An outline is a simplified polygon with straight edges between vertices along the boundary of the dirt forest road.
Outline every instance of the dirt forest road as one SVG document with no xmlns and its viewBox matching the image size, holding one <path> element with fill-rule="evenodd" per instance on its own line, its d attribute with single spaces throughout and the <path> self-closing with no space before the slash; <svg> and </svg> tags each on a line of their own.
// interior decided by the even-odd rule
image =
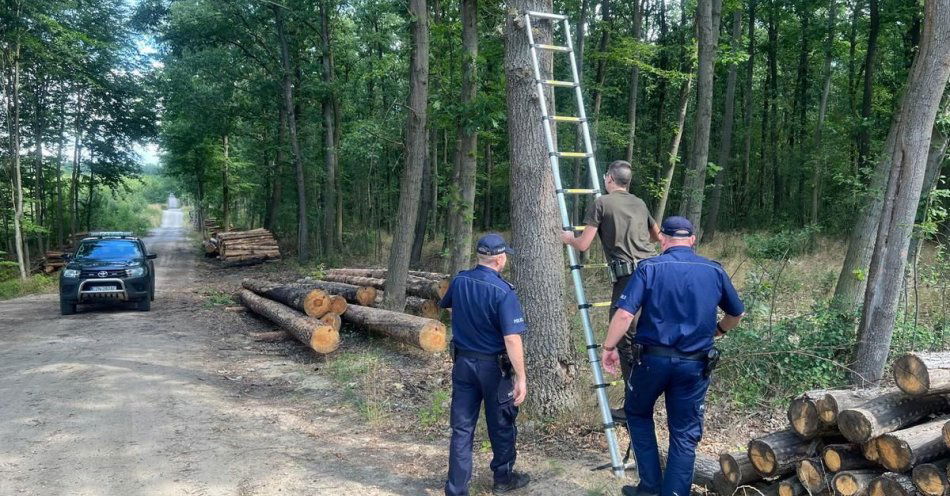
<svg viewBox="0 0 950 496">
<path fill-rule="evenodd" d="M 121 308 L 82 309 L 76 316 L 60 317 L 56 294 L 22 298 L 0 303 L 0 495 L 227 495 L 316 494 L 407 495 L 426 494 L 432 483 L 379 472 L 372 454 L 360 454 L 366 442 L 358 433 L 352 434 L 347 416 L 295 408 L 292 401 L 272 401 L 228 370 L 256 359 L 249 353 L 237 356 L 218 341 L 205 337 L 191 312 L 198 311 L 186 295 L 195 278 L 195 251 L 184 227 L 185 217 L 180 209 L 165 210 L 162 225 L 146 241 L 157 255 L 157 296 L 150 313 Z M 310 389 L 291 393 L 318 399 L 327 386 L 310 377 Z M 376 450 L 393 450 L 411 458 L 419 450 L 384 442 L 376 444 Z M 271 365 L 270 374 L 280 373 Z"/>
</svg>

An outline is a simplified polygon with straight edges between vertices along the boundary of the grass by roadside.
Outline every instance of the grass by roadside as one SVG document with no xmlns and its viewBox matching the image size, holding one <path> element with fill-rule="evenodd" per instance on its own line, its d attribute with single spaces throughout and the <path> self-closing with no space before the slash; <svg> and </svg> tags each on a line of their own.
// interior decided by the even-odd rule
<svg viewBox="0 0 950 496">
<path fill-rule="evenodd" d="M 36 274 L 23 281 L 17 277 L 8 280 L 0 281 L 0 301 L 16 298 L 28 295 L 55 292 L 57 285 L 57 280 L 55 275 L 51 276 L 43 274 Z"/>
</svg>

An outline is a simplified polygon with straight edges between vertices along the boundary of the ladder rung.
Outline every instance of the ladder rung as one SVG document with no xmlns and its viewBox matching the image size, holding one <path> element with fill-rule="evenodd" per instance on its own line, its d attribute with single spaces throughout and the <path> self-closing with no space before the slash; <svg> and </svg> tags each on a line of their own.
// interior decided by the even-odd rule
<svg viewBox="0 0 950 496">
<path fill-rule="evenodd" d="M 580 123 L 583 121 L 579 117 L 571 116 L 562 116 L 557 115 L 549 117 L 552 120 L 558 122 Z"/>
<path fill-rule="evenodd" d="M 535 44 L 533 48 L 539 49 L 559 52 L 563 52 L 567 53 L 571 52 L 571 49 L 565 46 L 552 45 L 544 44 Z"/>
<path fill-rule="evenodd" d="M 592 303 L 591 306 L 594 307 L 610 307 L 612 304 L 612 302 L 608 301 L 604 302 L 600 302 Z"/>
<path fill-rule="evenodd" d="M 542 84 L 555 87 L 569 87 L 573 88 L 578 85 L 572 81 L 550 80 L 541 80 Z"/>
<path fill-rule="evenodd" d="M 574 231 L 579 232 L 585 230 L 586 226 L 581 225 L 579 226 L 570 226 L 562 227 L 562 230 L 567 231 Z"/>
<path fill-rule="evenodd" d="M 527 14 L 532 17 L 542 18 L 546 19 L 563 20 L 567 19 L 567 16 L 558 14 L 540 12 L 528 11 Z"/>
<path fill-rule="evenodd" d="M 555 191 L 557 193 L 570 194 L 595 194 L 601 191 L 598 189 L 563 189 Z"/>
<path fill-rule="evenodd" d="M 584 152 L 552 152 L 552 154 L 557 156 L 560 158 L 587 158 L 591 156 L 591 154 Z"/>
<path fill-rule="evenodd" d="M 575 265 L 568 267 L 572 270 L 576 269 L 597 268 L 606 268 L 610 265 L 606 263 L 592 263 L 590 264 L 581 264 Z"/>
</svg>

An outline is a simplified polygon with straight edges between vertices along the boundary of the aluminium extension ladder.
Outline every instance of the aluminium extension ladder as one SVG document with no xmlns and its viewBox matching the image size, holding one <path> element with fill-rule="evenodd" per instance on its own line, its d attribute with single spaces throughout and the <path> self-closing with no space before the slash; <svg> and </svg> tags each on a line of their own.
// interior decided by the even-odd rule
<svg viewBox="0 0 950 496">
<path fill-rule="evenodd" d="M 595 199 L 601 195 L 600 183 L 594 156 L 573 46 L 569 21 L 566 15 L 528 11 L 524 13 L 525 26 L 528 39 L 546 143 L 548 149 L 559 210 L 563 230 L 572 232 L 582 230 L 582 226 L 576 227 L 571 224 L 565 195 L 592 195 Z M 609 307 L 611 302 L 591 303 L 587 301 L 581 273 L 582 268 L 605 268 L 608 264 L 579 264 L 578 256 L 574 248 L 568 245 L 567 250 L 575 294 L 583 326 L 588 359 L 593 372 L 593 381 L 610 453 L 612 472 L 619 477 L 623 477 L 625 468 L 618 446 L 616 428 L 609 406 L 606 389 L 610 384 L 605 382 L 598 353 L 599 346 L 595 340 L 589 310 L 594 307 Z M 561 180 L 559 158 L 587 158 L 591 189 L 563 189 Z M 538 54 L 539 50 L 567 54 L 570 64 L 572 81 L 561 81 L 542 78 Z M 549 114 L 544 93 L 546 86 L 574 89 L 579 116 L 561 116 L 554 113 Z M 554 144 L 552 127 L 556 122 L 572 123 L 580 126 L 585 148 L 584 152 L 559 152 Z M 532 19 L 551 20 L 553 31 L 559 21 L 563 23 L 566 46 L 535 44 L 532 28 Z"/>
</svg>

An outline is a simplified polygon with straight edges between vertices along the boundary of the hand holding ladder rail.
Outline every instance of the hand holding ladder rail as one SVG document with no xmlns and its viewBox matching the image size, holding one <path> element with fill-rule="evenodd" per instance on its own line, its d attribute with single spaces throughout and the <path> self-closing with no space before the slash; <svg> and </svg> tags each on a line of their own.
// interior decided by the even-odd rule
<svg viewBox="0 0 950 496">
<path fill-rule="evenodd" d="M 593 195 L 595 199 L 601 195 L 600 183 L 592 147 L 581 87 L 573 47 L 568 17 L 563 15 L 528 11 L 524 13 L 525 27 L 527 33 L 546 143 L 548 149 L 563 230 L 572 231 L 584 229 L 571 225 L 565 195 Z M 566 246 L 575 293 L 582 321 L 588 358 L 593 372 L 594 388 L 596 393 L 609 448 L 613 473 L 619 477 L 623 477 L 625 467 L 619 451 L 615 425 L 610 411 L 606 390 L 609 384 L 605 382 L 598 354 L 589 311 L 593 307 L 609 307 L 611 303 L 588 303 L 580 269 L 595 267 L 605 268 L 607 264 L 595 264 L 579 265 L 577 253 L 572 246 Z M 587 158 L 591 189 L 563 189 L 559 165 L 559 158 Z M 539 50 L 567 54 L 570 64 L 572 81 L 561 81 L 542 78 L 538 54 Z M 545 86 L 574 89 L 579 116 L 561 116 L 548 112 L 545 96 Z M 584 152 L 562 152 L 557 150 L 554 143 L 552 125 L 557 122 L 572 123 L 580 126 L 585 148 Z M 559 21 L 563 23 L 566 46 L 535 44 L 532 23 L 534 19 L 552 21 L 552 31 Z"/>
</svg>

